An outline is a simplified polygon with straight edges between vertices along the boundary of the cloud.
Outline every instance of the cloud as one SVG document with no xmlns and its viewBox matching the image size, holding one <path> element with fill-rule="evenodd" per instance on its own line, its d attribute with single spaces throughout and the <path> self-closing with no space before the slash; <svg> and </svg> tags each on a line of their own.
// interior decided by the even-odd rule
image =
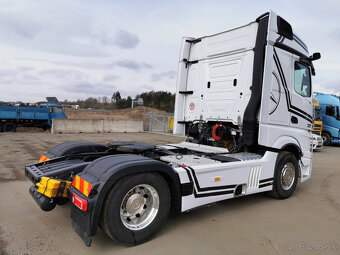
<svg viewBox="0 0 340 255">
<path fill-rule="evenodd" d="M 156 81 L 160 81 L 164 79 L 174 79 L 176 78 L 176 74 L 178 74 L 174 71 L 165 71 L 167 72 L 156 73 L 152 74 L 151 77 L 151 81 L 158 82 Z"/>
<path fill-rule="evenodd" d="M 114 75 L 106 75 L 103 77 L 103 81 L 109 82 L 114 81 L 121 78 L 120 76 Z"/>
<path fill-rule="evenodd" d="M 0 14 L 0 28 L 1 34 L 4 34 L 13 39 L 17 38 L 32 39 L 39 33 L 42 27 L 32 19 L 28 18 L 23 14 L 14 13 L 1 11 Z"/>
<path fill-rule="evenodd" d="M 93 83 L 87 82 L 83 82 L 85 83 L 80 83 L 70 86 L 62 86 L 58 87 L 65 91 L 72 92 L 78 94 L 82 94 L 89 97 L 92 96 L 109 96 L 111 95 L 117 90 L 115 86 L 109 85 L 105 85 L 97 82 Z"/>
<path fill-rule="evenodd" d="M 45 70 L 39 71 L 38 75 L 43 77 L 46 78 L 52 77 L 61 80 L 83 80 L 87 79 L 88 76 L 84 73 L 80 71 L 76 70 L 58 69 L 47 69 L 49 70 Z"/>
<path fill-rule="evenodd" d="M 99 41 L 104 45 L 115 45 L 123 49 L 131 49 L 136 47 L 140 41 L 137 35 L 129 32 L 125 30 L 119 29 L 113 37 L 111 37 L 107 35 L 102 36 L 101 40 Z"/>
<path fill-rule="evenodd" d="M 128 59 L 124 59 L 126 60 L 119 60 L 113 63 L 113 65 L 114 65 L 125 68 L 132 70 L 138 71 L 139 70 L 143 68 L 152 68 L 152 65 L 149 64 L 144 62 L 138 62 L 134 60 Z"/>
</svg>

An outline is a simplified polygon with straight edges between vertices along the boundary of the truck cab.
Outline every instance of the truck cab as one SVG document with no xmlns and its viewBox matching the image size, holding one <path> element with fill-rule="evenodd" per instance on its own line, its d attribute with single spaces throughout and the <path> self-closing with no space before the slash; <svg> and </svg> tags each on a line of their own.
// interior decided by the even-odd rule
<svg viewBox="0 0 340 255">
<path fill-rule="evenodd" d="M 292 150 L 299 151 L 303 167 L 302 180 L 309 178 L 311 171 L 311 132 L 313 125 L 313 110 L 311 77 L 315 72 L 312 61 L 320 57 L 320 53 L 309 57 L 308 47 L 293 30 L 291 25 L 281 17 L 272 12 L 249 24 L 238 28 L 212 35 L 199 38 L 183 37 L 181 51 L 179 73 L 176 97 L 174 133 L 191 137 L 194 143 L 203 141 L 209 145 L 226 144 L 230 151 L 237 150 L 241 147 L 253 152 L 257 152 L 264 148 L 268 150 L 282 150 L 288 147 Z M 223 132 L 224 138 L 217 141 L 212 135 L 206 136 L 199 130 L 215 130 L 215 134 Z"/>
<path fill-rule="evenodd" d="M 315 98 L 313 98 L 314 116 L 314 127 L 312 131 L 312 133 L 320 136 L 322 135 L 323 125 L 322 119 L 321 108 L 319 103 L 317 99 Z"/>
<path fill-rule="evenodd" d="M 40 108 L 48 108 L 49 110 L 49 118 L 48 122 L 50 126 L 52 123 L 52 119 L 57 118 L 65 119 L 66 117 L 66 116 L 63 109 L 62 105 L 58 104 L 46 103 L 44 103 L 39 105 Z"/>
<path fill-rule="evenodd" d="M 340 114 L 339 110 L 340 108 L 340 104 L 339 97 L 332 95 L 317 93 L 316 97 L 321 107 L 321 113 L 322 117 L 323 125 L 322 137 L 325 145 L 336 144 L 340 144 Z"/>
</svg>

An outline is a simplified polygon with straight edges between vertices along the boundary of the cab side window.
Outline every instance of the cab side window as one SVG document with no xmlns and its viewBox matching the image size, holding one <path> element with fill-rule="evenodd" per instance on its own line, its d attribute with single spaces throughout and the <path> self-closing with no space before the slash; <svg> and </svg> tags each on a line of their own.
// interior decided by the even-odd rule
<svg viewBox="0 0 340 255">
<path fill-rule="evenodd" d="M 56 107 L 54 107 L 54 112 L 57 113 L 62 113 L 63 112 L 62 108 Z"/>
<path fill-rule="evenodd" d="M 295 62 L 294 67 L 294 84 L 295 92 L 300 95 L 304 97 L 310 97 L 311 95 L 311 84 L 310 71 L 309 67 L 306 66 L 298 62 Z"/>
<path fill-rule="evenodd" d="M 325 113 L 328 117 L 329 116 L 335 117 L 335 107 L 330 105 L 325 107 L 327 108 L 326 109 Z"/>
</svg>

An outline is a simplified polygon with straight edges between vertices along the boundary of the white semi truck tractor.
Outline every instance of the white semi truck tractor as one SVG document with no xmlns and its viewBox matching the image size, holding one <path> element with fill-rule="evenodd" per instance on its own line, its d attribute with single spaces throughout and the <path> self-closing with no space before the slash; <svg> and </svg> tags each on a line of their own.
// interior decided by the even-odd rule
<svg viewBox="0 0 340 255">
<path fill-rule="evenodd" d="M 185 37 L 182 41 L 179 64 L 176 96 L 174 134 L 186 136 L 186 142 L 158 146 L 137 142 L 110 142 L 105 145 L 81 142 L 71 142 L 58 144 L 42 155 L 39 163 L 27 165 L 25 171 L 28 178 L 34 183 L 29 192 L 43 210 L 50 211 L 57 205 L 71 201 L 72 227 L 89 247 L 99 225 L 113 239 L 126 245 L 137 245 L 150 240 L 165 222 L 170 210 L 182 212 L 215 202 L 261 192 L 269 192 L 278 199 L 285 199 L 292 195 L 298 183 L 310 179 L 312 168 L 312 137 L 309 131 L 313 128 L 312 76 L 315 72 L 312 62 L 320 58 L 319 52 L 310 56 L 306 44 L 298 37 L 290 24 L 273 12 L 262 14 L 253 22 L 244 26 L 216 34 L 197 38 Z"/>
</svg>

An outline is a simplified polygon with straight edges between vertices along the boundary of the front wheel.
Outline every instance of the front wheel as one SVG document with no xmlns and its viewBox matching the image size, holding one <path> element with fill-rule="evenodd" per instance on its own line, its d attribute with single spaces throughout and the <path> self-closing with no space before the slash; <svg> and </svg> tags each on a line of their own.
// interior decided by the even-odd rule
<svg viewBox="0 0 340 255">
<path fill-rule="evenodd" d="M 327 146 L 330 145 L 331 138 L 329 134 L 325 132 L 322 133 L 323 145 Z"/>
<path fill-rule="evenodd" d="M 275 169 L 274 177 L 273 190 L 271 191 L 271 195 L 279 199 L 283 199 L 287 198 L 291 196 L 295 190 L 297 185 L 299 174 L 299 165 L 295 155 L 289 152 L 281 152 L 278 157 Z"/>
<path fill-rule="evenodd" d="M 103 208 L 100 222 L 101 226 L 108 236 L 121 243 L 129 246 L 141 244 L 151 239 L 166 221 L 170 208 L 171 200 L 169 188 L 167 183 L 162 176 L 156 173 L 142 173 L 125 177 L 114 186 L 109 193 Z"/>
<path fill-rule="evenodd" d="M 3 127 L 3 131 L 6 132 L 16 132 L 17 128 L 16 130 L 16 123 L 12 122 L 8 122 L 4 123 Z"/>
</svg>

